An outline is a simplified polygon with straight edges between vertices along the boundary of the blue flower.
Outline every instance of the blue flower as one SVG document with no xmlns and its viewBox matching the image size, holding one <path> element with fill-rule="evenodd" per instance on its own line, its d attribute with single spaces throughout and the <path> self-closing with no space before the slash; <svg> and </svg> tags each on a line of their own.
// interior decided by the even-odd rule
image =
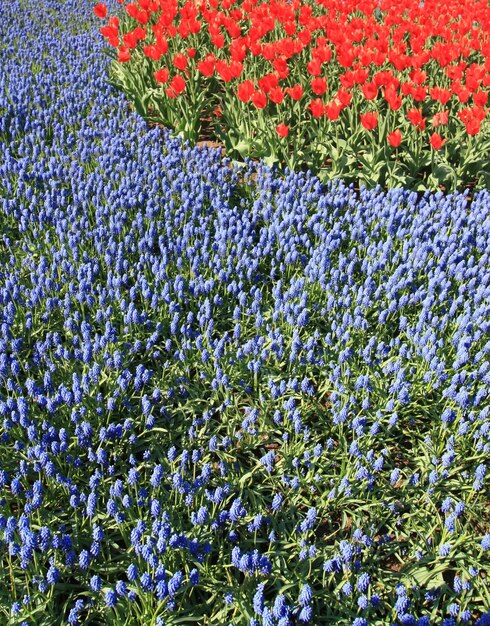
<svg viewBox="0 0 490 626">
<path fill-rule="evenodd" d="M 112 589 L 109 589 L 105 594 L 105 602 L 107 606 L 111 608 L 116 606 L 118 600 L 116 592 Z"/>
<path fill-rule="evenodd" d="M 58 568 L 53 565 L 51 565 L 46 575 L 46 579 L 49 584 L 52 585 L 56 584 L 60 579 L 60 572 Z"/>
<path fill-rule="evenodd" d="M 300 606 L 305 606 L 309 604 L 311 602 L 312 598 L 312 591 L 311 587 L 307 584 L 303 585 L 303 586 L 298 599 Z"/>
<path fill-rule="evenodd" d="M 276 493 L 273 498 L 272 503 L 272 509 L 273 511 L 277 511 L 281 508 L 283 499 L 281 494 L 277 493 Z"/>
<path fill-rule="evenodd" d="M 138 570 L 135 564 L 130 564 L 127 569 L 127 576 L 129 581 L 135 581 L 138 577 Z"/>
<path fill-rule="evenodd" d="M 441 557 L 445 557 L 448 556 L 451 550 L 451 544 L 447 543 L 443 543 L 439 548 L 439 554 Z"/>
<path fill-rule="evenodd" d="M 152 578 L 152 576 L 147 572 L 143 572 L 140 577 L 140 582 L 141 586 L 144 591 L 152 591 L 154 584 Z"/>
<path fill-rule="evenodd" d="M 90 580 L 90 586 L 92 590 L 96 592 L 100 591 L 102 586 L 102 582 L 99 575 L 93 575 Z"/>
<path fill-rule="evenodd" d="M 22 604 L 21 606 L 20 602 L 15 601 L 17 602 L 13 602 L 11 606 L 11 612 L 15 615 L 19 613 L 22 609 Z"/>
<path fill-rule="evenodd" d="M 310 529 L 312 529 L 315 523 L 317 512 L 316 508 L 312 507 L 307 511 L 306 518 L 301 522 L 300 527 L 301 532 L 305 532 Z"/>
<path fill-rule="evenodd" d="M 257 587 L 255 593 L 253 597 L 253 605 L 254 611 L 257 615 L 261 616 L 263 612 L 264 608 L 264 584 L 260 583 Z"/>
<path fill-rule="evenodd" d="M 370 578 L 368 573 L 364 572 L 360 574 L 360 575 L 357 582 L 357 589 L 362 592 L 366 592 L 369 586 L 370 582 Z"/>
<path fill-rule="evenodd" d="M 183 576 L 181 572 L 177 571 L 170 579 L 168 582 L 168 589 L 169 593 L 171 596 L 175 595 L 180 588 L 182 584 L 183 580 Z"/>
<path fill-rule="evenodd" d="M 350 582 L 346 582 L 342 587 L 342 592 L 343 592 L 345 596 L 349 597 L 352 593 L 352 586 Z"/>
<path fill-rule="evenodd" d="M 312 613 L 312 608 L 309 606 L 304 606 L 301 610 L 298 616 L 298 620 L 302 623 L 307 623 L 312 619 L 313 611 Z"/>
<path fill-rule="evenodd" d="M 127 586 L 125 582 L 119 579 L 116 583 L 115 587 L 116 591 L 119 596 L 126 596 L 128 589 L 127 591 Z"/>
</svg>

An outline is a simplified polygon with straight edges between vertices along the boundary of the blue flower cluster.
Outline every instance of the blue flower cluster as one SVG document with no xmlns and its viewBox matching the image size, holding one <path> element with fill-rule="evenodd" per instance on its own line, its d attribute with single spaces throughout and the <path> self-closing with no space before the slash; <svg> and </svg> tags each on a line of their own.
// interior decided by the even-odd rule
<svg viewBox="0 0 490 626">
<path fill-rule="evenodd" d="M 0 623 L 25 626 L 116 624 L 159 626 L 186 623 L 243 626 L 411 624 L 489 624 L 488 603 L 490 396 L 490 193 L 418 196 L 401 189 L 357 191 L 338 182 L 323 188 L 309 173 L 287 173 L 282 179 L 262 164 L 231 165 L 216 149 L 192 148 L 145 124 L 107 82 L 108 61 L 85 0 L 14 0 L 0 3 L 0 516 Z"/>
</svg>

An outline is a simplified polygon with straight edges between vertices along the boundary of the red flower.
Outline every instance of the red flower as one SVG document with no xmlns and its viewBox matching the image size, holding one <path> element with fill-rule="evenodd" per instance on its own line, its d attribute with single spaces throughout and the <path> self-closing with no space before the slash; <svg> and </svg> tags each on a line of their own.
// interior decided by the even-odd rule
<svg viewBox="0 0 490 626">
<path fill-rule="evenodd" d="M 374 84 L 378 87 L 387 87 L 394 84 L 398 80 L 394 78 L 392 72 L 385 70 L 387 71 L 382 71 L 376 72 L 373 76 L 373 80 Z M 399 87 L 396 83 L 394 87 Z"/>
<path fill-rule="evenodd" d="M 401 91 L 404 96 L 412 95 L 414 87 L 410 82 L 403 82 L 401 85 Z"/>
<path fill-rule="evenodd" d="M 119 45 L 119 38 L 117 37 L 112 37 L 108 39 L 109 46 L 110 45 L 117 48 Z"/>
<path fill-rule="evenodd" d="M 316 59 L 314 59 L 307 64 L 307 70 L 310 75 L 315 76 L 319 76 L 321 73 L 321 62 Z"/>
<path fill-rule="evenodd" d="M 463 86 L 459 80 L 454 80 L 452 86 L 452 91 L 458 98 L 461 103 L 466 103 L 469 99 L 472 93 L 464 86 Z"/>
<path fill-rule="evenodd" d="M 252 102 L 257 109 L 262 109 L 266 107 L 267 103 L 267 95 L 260 91 L 255 91 L 252 95 L 252 99 L 251 97 Z"/>
<path fill-rule="evenodd" d="M 377 95 L 378 91 L 378 89 L 376 85 L 372 82 L 366 82 L 365 84 L 360 87 L 365 98 L 365 99 L 369 101 L 375 99 Z"/>
<path fill-rule="evenodd" d="M 233 59 L 230 63 L 229 68 L 232 78 L 236 78 L 235 79 L 239 78 L 242 73 L 243 69 L 243 64 Z"/>
<path fill-rule="evenodd" d="M 146 30 L 140 26 L 137 26 L 133 31 L 134 37 L 135 35 L 136 40 L 144 40 L 146 37 Z"/>
<path fill-rule="evenodd" d="M 481 124 L 481 122 L 477 117 L 473 117 L 469 119 L 465 122 L 466 133 L 467 131 L 468 135 L 469 135 L 473 136 L 479 133 Z"/>
<path fill-rule="evenodd" d="M 402 97 L 398 95 L 395 89 L 391 87 L 387 87 L 384 92 L 384 97 L 388 104 L 391 110 L 396 111 L 401 108 L 402 102 Z"/>
<path fill-rule="evenodd" d="M 285 31 L 288 36 L 292 36 L 296 31 L 296 23 L 292 21 L 288 21 L 283 23 L 283 27 Z"/>
<path fill-rule="evenodd" d="M 169 88 L 165 89 L 167 94 L 170 98 L 175 98 L 179 95 L 184 91 L 186 86 L 185 80 L 181 75 L 177 75 L 172 78 L 169 84 Z"/>
<path fill-rule="evenodd" d="M 131 31 L 129 32 L 124 34 L 123 37 L 123 42 L 126 48 L 133 49 L 136 47 L 138 41 L 137 37 L 134 32 L 135 31 Z"/>
<path fill-rule="evenodd" d="M 369 112 L 360 115 L 361 123 L 364 128 L 369 131 L 373 130 L 376 128 L 378 121 L 378 116 L 377 112 Z"/>
<path fill-rule="evenodd" d="M 176 68 L 182 71 L 184 71 L 187 67 L 188 63 L 187 59 L 185 55 L 181 53 L 179 53 L 173 56 L 173 63 Z"/>
<path fill-rule="evenodd" d="M 467 107 L 463 109 L 458 112 L 458 116 L 465 125 L 471 118 L 472 118 L 473 114 L 471 109 Z"/>
<path fill-rule="evenodd" d="M 318 77 L 311 80 L 311 87 L 313 92 L 317 95 L 321 95 L 325 93 L 327 89 L 327 83 L 325 79 L 320 77 Z"/>
<path fill-rule="evenodd" d="M 119 21 L 117 17 L 113 17 L 109 19 L 109 24 L 101 28 L 100 31 L 101 34 L 108 39 L 109 44 L 114 47 L 119 47 L 119 38 L 118 29 Z"/>
<path fill-rule="evenodd" d="M 148 23 L 149 17 L 149 13 L 146 11 L 138 11 L 138 12 L 135 19 L 142 25 L 144 25 Z"/>
<path fill-rule="evenodd" d="M 125 6 L 126 11 L 131 18 L 136 19 L 139 9 L 138 5 L 133 3 L 130 3 Z"/>
<path fill-rule="evenodd" d="M 297 35 L 298 38 L 304 46 L 308 46 L 310 44 L 311 40 L 311 34 L 309 30 L 304 29 L 298 32 Z"/>
<path fill-rule="evenodd" d="M 210 77 L 214 73 L 216 60 L 213 54 L 207 54 L 205 60 L 197 62 L 197 67 L 198 71 L 206 77 Z"/>
<path fill-rule="evenodd" d="M 294 56 L 295 52 L 295 45 L 298 44 L 301 46 L 303 45 L 299 42 L 295 42 L 290 36 L 277 42 L 277 48 L 280 53 L 284 58 L 286 60 Z"/>
<path fill-rule="evenodd" d="M 333 101 L 326 104 L 324 108 L 325 113 L 327 117 L 330 121 L 336 121 L 339 117 L 340 113 L 342 109 L 342 105 L 335 101 Z"/>
<path fill-rule="evenodd" d="M 166 83 L 168 80 L 169 76 L 169 72 L 167 68 L 161 68 L 161 69 L 155 72 L 154 73 L 154 77 L 158 83 Z"/>
<path fill-rule="evenodd" d="M 421 86 L 416 86 L 418 87 L 414 87 L 412 91 L 412 95 L 415 101 L 419 102 L 423 102 L 425 99 L 427 95 L 427 90 L 425 87 Z"/>
<path fill-rule="evenodd" d="M 105 18 L 107 14 L 107 10 L 106 5 L 102 3 L 98 3 L 98 4 L 94 6 L 93 10 L 96 16 L 102 19 L 104 19 Z"/>
<path fill-rule="evenodd" d="M 282 75 L 285 79 L 289 73 L 287 62 L 287 60 L 283 57 L 277 57 L 272 61 L 272 65 L 278 74 Z"/>
<path fill-rule="evenodd" d="M 246 80 L 238 85 L 237 94 L 239 99 L 243 102 L 249 102 L 255 90 L 253 81 L 249 80 Z"/>
<path fill-rule="evenodd" d="M 424 83 L 427 79 L 427 72 L 423 71 L 420 69 L 414 69 L 410 74 L 410 79 L 416 84 L 420 85 Z"/>
<path fill-rule="evenodd" d="M 143 50 L 144 55 L 151 59 L 152 60 L 157 61 L 160 59 L 161 55 L 155 45 L 146 45 Z"/>
<path fill-rule="evenodd" d="M 474 104 L 480 107 L 482 107 L 486 105 L 488 100 L 488 92 L 480 91 L 478 91 L 473 94 L 473 98 Z"/>
<path fill-rule="evenodd" d="M 277 76 L 271 73 L 264 76 L 258 79 L 258 83 L 259 87 L 264 93 L 268 93 L 272 89 L 278 86 L 279 81 Z"/>
<path fill-rule="evenodd" d="M 329 46 L 326 43 L 320 47 L 312 49 L 312 57 L 318 60 L 323 63 L 327 63 L 331 60 L 332 52 Z M 319 40 L 317 40 L 317 45 L 319 45 Z"/>
<path fill-rule="evenodd" d="M 368 70 L 362 68 L 358 68 L 354 70 L 353 71 L 354 82 L 360 85 L 364 84 L 366 81 L 368 77 Z"/>
<path fill-rule="evenodd" d="M 346 88 L 341 87 L 338 91 L 336 97 L 339 101 L 343 108 L 350 106 L 352 99 L 352 94 L 345 89 Z"/>
<path fill-rule="evenodd" d="M 311 101 L 308 107 L 315 118 L 317 118 L 321 117 L 324 113 L 324 105 L 321 99 L 317 98 L 317 99 Z"/>
<path fill-rule="evenodd" d="M 339 63 L 342 67 L 347 68 L 351 67 L 356 57 L 355 51 L 351 48 L 348 48 L 345 41 L 342 46 L 337 49 L 337 59 Z"/>
<path fill-rule="evenodd" d="M 411 124 L 418 128 L 420 130 L 424 130 L 426 124 L 426 120 L 427 119 L 423 118 L 421 110 L 415 108 L 411 108 L 407 113 L 407 117 Z"/>
<path fill-rule="evenodd" d="M 449 101 L 452 95 L 451 91 L 448 89 L 438 87 L 434 87 L 430 89 L 430 97 L 444 105 Z"/>
<path fill-rule="evenodd" d="M 303 95 L 303 87 L 298 84 L 294 86 L 289 88 L 286 88 L 286 92 L 288 93 L 292 100 L 296 101 L 300 100 Z"/>
<path fill-rule="evenodd" d="M 236 61 L 241 62 L 245 59 L 246 55 L 247 49 L 245 45 L 243 45 L 242 40 L 236 39 L 231 42 L 230 47 L 230 58 Z"/>
<path fill-rule="evenodd" d="M 163 53 L 161 51 L 157 45 L 148 45 L 144 47 L 143 51 L 145 55 L 146 56 L 152 60 L 157 61 L 159 61 Z"/>
<path fill-rule="evenodd" d="M 432 120 L 432 124 L 434 127 L 438 127 L 440 125 L 444 125 L 448 123 L 448 113 L 447 109 L 442 111 L 438 112 L 433 116 Z"/>
<path fill-rule="evenodd" d="M 347 71 L 342 75 L 340 75 L 339 79 L 341 84 L 344 89 L 349 89 L 353 87 L 355 83 L 354 76 L 352 72 L 351 71 Z"/>
<path fill-rule="evenodd" d="M 123 46 L 122 45 L 119 49 L 118 56 L 118 61 L 122 63 L 127 62 L 130 60 L 130 50 L 127 48 Z"/>
<path fill-rule="evenodd" d="M 272 102 L 276 104 L 279 104 L 283 102 L 284 98 L 284 93 L 281 87 L 277 85 L 277 87 L 272 88 L 269 93 L 269 97 Z"/>
<path fill-rule="evenodd" d="M 445 141 L 437 132 L 433 132 L 430 138 L 430 145 L 431 145 L 433 149 L 438 150 L 441 148 Z"/>
<path fill-rule="evenodd" d="M 188 57 L 191 59 L 195 58 L 196 54 L 196 52 L 195 48 L 187 48 L 186 52 L 187 52 Z"/>
<path fill-rule="evenodd" d="M 397 147 L 401 144 L 402 140 L 402 135 L 401 130 L 397 129 L 394 131 L 389 133 L 387 139 L 389 143 L 392 147 Z"/>
<path fill-rule="evenodd" d="M 280 137 L 287 137 L 289 132 L 289 127 L 283 123 L 280 123 L 280 124 L 276 126 L 276 131 Z"/>
<path fill-rule="evenodd" d="M 164 36 L 157 36 L 155 45 L 158 50 L 163 56 L 164 53 L 165 55 L 168 50 L 168 43 Z"/>
<path fill-rule="evenodd" d="M 271 43 L 264 43 L 262 49 L 262 57 L 266 60 L 270 62 L 272 62 L 275 57 L 276 54 L 275 45 Z"/>
<path fill-rule="evenodd" d="M 217 60 L 215 67 L 216 71 L 221 78 L 226 82 L 230 82 L 233 77 L 233 73 L 231 69 L 225 62 L 221 60 Z"/>
<path fill-rule="evenodd" d="M 211 37 L 213 45 L 220 49 L 224 47 L 225 43 L 225 39 L 223 35 L 219 33 L 212 33 Z"/>
</svg>

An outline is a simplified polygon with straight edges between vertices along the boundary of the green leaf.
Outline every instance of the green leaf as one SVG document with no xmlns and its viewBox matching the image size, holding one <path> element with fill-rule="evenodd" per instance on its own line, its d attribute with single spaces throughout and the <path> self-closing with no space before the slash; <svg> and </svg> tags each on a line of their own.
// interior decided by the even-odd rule
<svg viewBox="0 0 490 626">
<path fill-rule="evenodd" d="M 239 152 L 242 157 L 248 156 L 250 153 L 250 142 L 243 139 L 239 141 L 233 146 L 235 150 Z"/>
<path fill-rule="evenodd" d="M 457 179 L 457 175 L 454 169 L 449 164 L 445 163 L 439 163 L 433 170 L 432 175 L 438 182 L 446 187 L 451 187 L 456 183 Z"/>
<path fill-rule="evenodd" d="M 488 189 L 490 189 L 490 171 L 483 171 L 482 173 L 481 171 L 478 181 L 478 187 L 484 187 Z"/>
<path fill-rule="evenodd" d="M 443 573 L 446 569 L 446 567 L 431 568 L 418 566 L 412 568 L 402 580 L 407 585 L 411 585 L 414 579 L 420 587 L 439 587 L 444 585 L 445 581 L 443 577 Z"/>
</svg>

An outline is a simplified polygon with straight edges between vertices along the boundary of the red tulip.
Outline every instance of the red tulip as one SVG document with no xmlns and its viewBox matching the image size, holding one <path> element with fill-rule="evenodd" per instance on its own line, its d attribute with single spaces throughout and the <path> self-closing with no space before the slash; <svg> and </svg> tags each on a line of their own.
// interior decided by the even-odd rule
<svg viewBox="0 0 490 626">
<path fill-rule="evenodd" d="M 280 137 L 287 137 L 289 132 L 289 127 L 283 123 L 280 123 L 280 124 L 276 126 L 276 131 Z"/>
<path fill-rule="evenodd" d="M 118 56 L 118 61 L 122 63 L 127 62 L 130 60 L 130 50 L 127 48 L 123 46 L 122 45 L 119 49 Z"/>
<path fill-rule="evenodd" d="M 389 133 L 387 139 L 389 143 L 392 147 L 399 147 L 402 141 L 402 135 L 401 130 L 397 129 L 394 131 Z"/>
<path fill-rule="evenodd" d="M 445 142 L 445 141 L 437 132 L 433 132 L 430 138 L 430 145 L 431 145 L 433 149 L 438 150 L 440 149 Z"/>
<path fill-rule="evenodd" d="M 98 3 L 98 4 L 94 6 L 93 10 L 96 16 L 102 19 L 104 19 L 105 18 L 107 14 L 107 10 L 106 5 L 102 3 Z"/>
<path fill-rule="evenodd" d="M 324 113 L 324 105 L 320 98 L 318 98 L 312 101 L 311 101 L 308 107 L 315 118 L 317 118 L 321 117 Z"/>
<path fill-rule="evenodd" d="M 373 130 L 376 128 L 378 121 L 378 116 L 377 112 L 369 112 L 360 115 L 361 123 L 364 128 L 369 131 Z"/>
<path fill-rule="evenodd" d="M 168 80 L 169 76 L 169 72 L 167 68 L 163 68 L 153 73 L 155 78 L 157 82 L 162 83 L 166 83 Z"/>
<path fill-rule="evenodd" d="M 253 81 L 249 80 L 246 80 L 238 85 L 237 94 L 239 99 L 243 102 L 249 102 L 255 90 Z"/>
</svg>

